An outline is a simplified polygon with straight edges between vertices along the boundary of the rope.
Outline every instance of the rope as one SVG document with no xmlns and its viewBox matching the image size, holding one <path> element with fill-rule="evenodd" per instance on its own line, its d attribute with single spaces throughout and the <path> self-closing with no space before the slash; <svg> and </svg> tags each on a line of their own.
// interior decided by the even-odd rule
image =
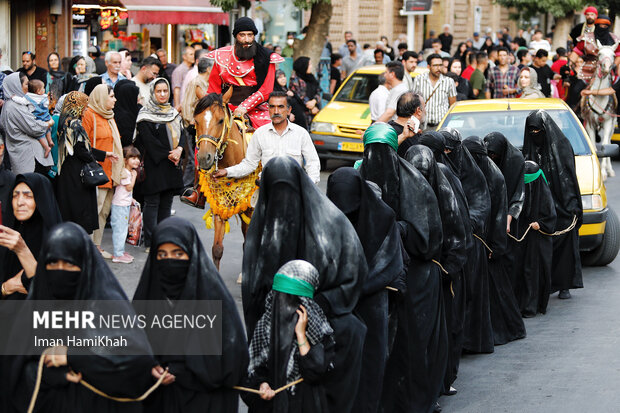
<svg viewBox="0 0 620 413">
<path fill-rule="evenodd" d="M 566 229 L 556 231 L 552 233 L 547 233 L 541 230 L 538 230 L 541 234 L 549 236 L 559 236 L 567 233 L 573 230 L 576 226 L 578 220 L 576 216 L 573 216 L 572 222 Z M 521 238 L 517 238 L 512 235 L 508 232 L 508 236 L 517 242 L 522 242 L 532 227 L 531 223 Z"/>
<path fill-rule="evenodd" d="M 436 260 L 433 259 L 432 262 L 436 264 L 442 271 L 443 272 L 446 274 L 448 274 L 448 271 L 446 270 L 445 269 L 441 264 L 441 263 Z"/>
<path fill-rule="evenodd" d="M 119 402 L 137 402 L 145 399 L 154 391 L 158 388 L 169 373 L 167 368 L 155 384 L 148 389 L 144 394 L 137 398 L 123 398 L 111 396 L 99 390 L 81 378 L 79 383 L 93 392 L 102 397 Z M 28 413 L 32 413 L 34 409 L 40 388 L 43 372 L 44 360 L 46 355 L 54 355 L 50 353 L 55 348 L 51 347 L 44 350 L 41 355 L 38 365 L 35 386 L 27 412 Z M 70 374 L 77 375 L 71 371 Z"/>
<path fill-rule="evenodd" d="M 473 236 L 480 240 L 485 247 L 486 247 L 489 252 L 489 253 L 493 253 L 493 251 L 491 249 L 481 237 L 474 233 Z"/>
<path fill-rule="evenodd" d="M 297 380 L 296 380 L 281 387 L 275 390 L 275 394 L 279 394 L 278 393 L 287 389 L 297 384 L 301 383 L 301 382 L 305 379 L 301 378 Z M 233 386 L 233 389 L 243 391 L 260 395 L 264 394 L 263 393 L 262 391 L 250 388 L 239 386 Z"/>
</svg>

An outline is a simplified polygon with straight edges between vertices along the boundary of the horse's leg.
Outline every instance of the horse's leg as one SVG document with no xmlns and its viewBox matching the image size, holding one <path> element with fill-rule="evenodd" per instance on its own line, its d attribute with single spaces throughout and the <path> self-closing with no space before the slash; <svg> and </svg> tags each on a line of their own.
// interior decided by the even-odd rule
<svg viewBox="0 0 620 413">
<path fill-rule="evenodd" d="M 610 117 L 606 120 L 604 129 L 605 133 L 603 135 L 602 140 L 602 144 L 605 145 L 610 143 L 613 132 L 615 120 L 613 117 L 608 115 Z M 608 156 L 607 158 L 604 158 L 605 166 L 609 177 L 615 177 L 615 173 L 613 170 L 611 160 Z"/>
<path fill-rule="evenodd" d="M 220 261 L 223 255 L 223 251 L 224 249 L 223 245 L 223 241 L 225 233 L 225 222 L 219 216 L 214 214 L 213 216 L 214 222 L 214 240 L 212 248 L 212 255 L 215 266 L 219 270 Z"/>
</svg>

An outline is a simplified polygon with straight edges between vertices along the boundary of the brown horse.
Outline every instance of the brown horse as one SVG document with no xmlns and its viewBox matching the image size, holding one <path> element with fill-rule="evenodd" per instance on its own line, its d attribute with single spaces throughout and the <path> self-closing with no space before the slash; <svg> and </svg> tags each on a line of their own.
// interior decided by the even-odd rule
<svg viewBox="0 0 620 413">
<path fill-rule="evenodd" d="M 208 171 L 216 164 L 216 169 L 228 167 L 240 163 L 245 156 L 247 146 L 241 129 L 237 123 L 233 121 L 231 112 L 227 105 L 234 89 L 230 88 L 223 96 L 214 94 L 207 95 L 198 102 L 194 115 L 196 127 L 196 145 L 198 150 L 197 157 L 198 165 L 201 171 Z M 223 253 L 223 243 L 226 221 L 214 213 L 213 217 L 215 234 L 212 249 L 213 261 L 218 269 Z M 244 219 L 241 219 L 242 232 L 245 239 L 248 226 Z M 250 217 L 252 212 L 252 208 L 240 212 Z M 208 175 L 207 179 L 215 179 Z"/>
</svg>

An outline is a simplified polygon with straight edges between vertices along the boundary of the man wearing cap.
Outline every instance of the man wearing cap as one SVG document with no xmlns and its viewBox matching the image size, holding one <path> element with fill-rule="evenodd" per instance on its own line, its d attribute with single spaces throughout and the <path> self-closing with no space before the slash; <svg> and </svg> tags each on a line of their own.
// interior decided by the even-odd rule
<svg viewBox="0 0 620 413">
<path fill-rule="evenodd" d="M 243 16 L 235 22 L 233 32 L 235 39 L 235 45 L 223 47 L 209 53 L 207 57 L 216 60 L 210 75 L 208 93 L 215 93 L 222 94 L 228 84 L 234 89 L 229 104 L 234 111 L 234 116 L 243 116 L 247 114 L 253 126 L 257 128 L 271 122 L 266 101 L 269 95 L 273 90 L 275 75 L 275 64 L 285 61 L 280 55 L 269 51 L 255 41 L 255 36 L 258 31 L 252 19 Z"/>
<path fill-rule="evenodd" d="M 593 33 L 595 26 L 595 21 L 598 16 L 598 12 L 596 8 L 592 6 L 585 8 L 584 14 L 586 19 L 585 23 L 581 23 L 574 26 L 570 33 L 570 36 L 574 46 L 580 41 L 578 39 L 586 33 Z"/>
<path fill-rule="evenodd" d="M 475 48 L 478 50 L 480 50 L 484 44 L 485 42 L 485 38 L 481 37 L 479 34 L 479 32 L 474 32 L 473 35 L 473 41 L 472 43 L 474 48 Z"/>
<path fill-rule="evenodd" d="M 611 22 L 608 16 L 604 15 L 599 15 L 595 22 L 595 27 L 593 32 L 587 32 L 577 38 L 578 42 L 571 53 L 569 57 L 570 62 L 574 65 L 580 55 L 584 61 L 582 68 L 581 78 L 588 84 L 591 80 L 597 67 L 599 43 L 604 46 L 615 46 L 615 56 L 614 63 L 617 68 L 620 63 L 620 38 L 610 31 Z"/>
</svg>

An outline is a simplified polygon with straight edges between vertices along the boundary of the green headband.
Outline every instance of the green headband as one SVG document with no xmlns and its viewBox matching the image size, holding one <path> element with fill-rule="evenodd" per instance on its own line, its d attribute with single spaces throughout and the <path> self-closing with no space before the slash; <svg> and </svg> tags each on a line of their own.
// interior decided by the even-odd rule
<svg viewBox="0 0 620 413">
<path fill-rule="evenodd" d="M 313 298 L 314 294 L 314 288 L 311 284 L 306 281 L 290 277 L 284 274 L 280 273 L 276 273 L 274 277 L 272 289 L 275 291 L 277 291 L 293 295 L 306 297 Z"/>
<path fill-rule="evenodd" d="M 367 128 L 363 136 L 363 140 L 364 146 L 373 143 L 382 143 L 390 145 L 396 152 L 398 149 L 398 136 L 396 132 L 392 127 L 385 123 L 376 123 Z"/>
<path fill-rule="evenodd" d="M 536 172 L 531 174 L 524 174 L 524 180 L 525 184 L 531 183 L 537 179 L 542 175 L 543 178 L 548 185 L 548 182 L 544 173 L 542 169 L 540 169 Z"/>
</svg>

